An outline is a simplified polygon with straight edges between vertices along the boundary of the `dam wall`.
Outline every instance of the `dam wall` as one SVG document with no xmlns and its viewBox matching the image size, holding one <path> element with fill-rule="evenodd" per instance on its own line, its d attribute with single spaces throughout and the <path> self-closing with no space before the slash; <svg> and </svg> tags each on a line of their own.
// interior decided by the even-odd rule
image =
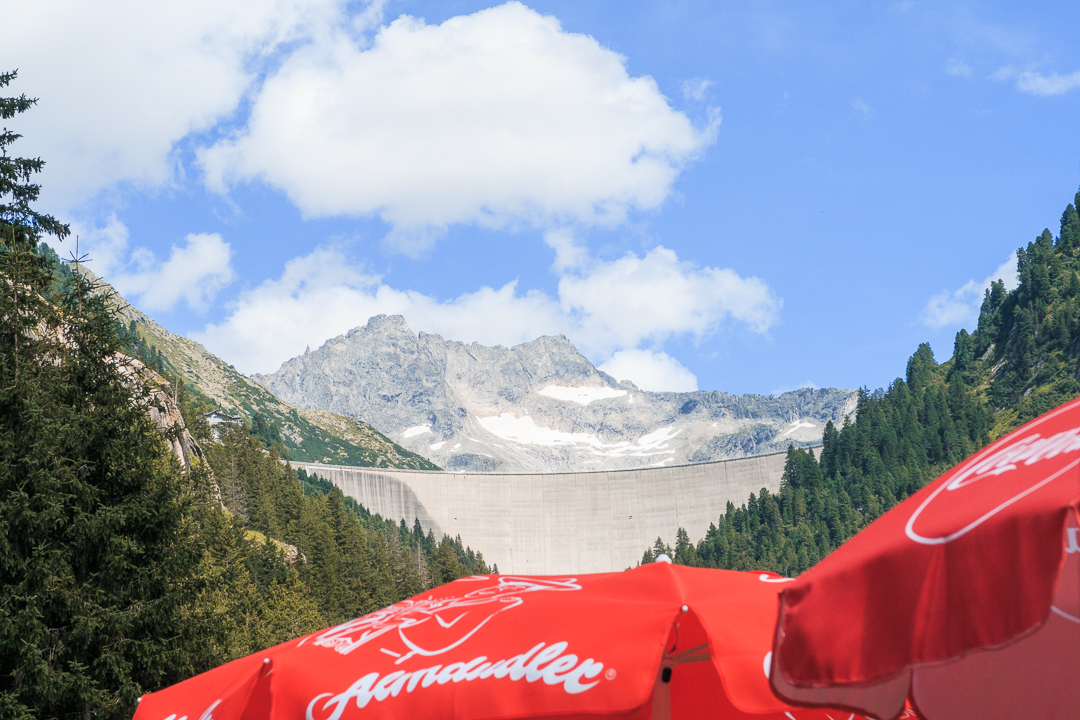
<svg viewBox="0 0 1080 720">
<path fill-rule="evenodd" d="M 505 574 L 569 574 L 620 571 L 635 565 L 658 536 L 673 544 L 677 528 L 684 527 L 694 543 L 704 538 L 709 526 L 723 514 L 729 501 L 738 506 L 763 487 L 774 493 L 779 490 L 786 453 L 696 464 L 611 471 L 527 474 L 432 472 L 351 467 L 298 462 L 291 464 L 329 481 L 373 513 L 411 525 L 418 518 L 425 531 L 457 537 Z"/>
</svg>

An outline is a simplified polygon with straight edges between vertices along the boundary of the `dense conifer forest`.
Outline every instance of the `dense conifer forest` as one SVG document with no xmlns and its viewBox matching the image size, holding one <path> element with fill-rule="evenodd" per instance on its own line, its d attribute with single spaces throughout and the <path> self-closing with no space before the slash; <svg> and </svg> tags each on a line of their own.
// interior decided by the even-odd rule
<svg viewBox="0 0 1080 720">
<path fill-rule="evenodd" d="M 674 548 L 659 538 L 641 559 L 647 563 L 663 551 L 682 564 L 743 570 L 771 570 L 791 577 L 807 569 L 887 510 L 989 442 L 1058 405 L 1080 395 L 1080 219 L 1077 212 L 1079 192 L 1063 213 L 1057 238 L 1048 229 L 1018 251 L 1019 286 L 1009 292 L 998 279 L 985 293 L 975 331 L 956 334 L 952 359 L 938 364 L 928 343 L 921 345 L 908 361 L 905 377 L 896 379 L 886 391 L 860 391 L 855 422 L 837 428 L 829 422 L 819 452 L 789 449 L 780 491 L 774 495 L 764 488 L 738 509 L 731 504 L 699 544 L 691 543 L 685 529 L 677 529 Z"/>
<path fill-rule="evenodd" d="M 40 190 L 32 181 L 43 161 L 9 156 L 6 149 L 20 136 L 7 130 L 0 134 L 0 458 L 0 718 L 130 718 L 139 695 L 288 639 L 349 619 L 464 575 L 491 571 L 481 558 L 455 540 L 372 516 L 323 480 L 295 472 L 279 457 L 280 437 L 268 423 L 230 426 L 215 443 L 196 403 L 163 358 L 116 319 L 116 299 L 42 242 L 49 235 L 69 252 L 68 227 L 33 208 Z M 163 432 L 148 414 L 167 397 L 175 400 L 206 454 L 185 471 L 165 441 L 182 437 L 183 424 Z M 0 97 L 0 120 L 30 110 L 35 99 Z M 10 84 L 16 74 L 0 72 L 0 89 Z"/>
</svg>

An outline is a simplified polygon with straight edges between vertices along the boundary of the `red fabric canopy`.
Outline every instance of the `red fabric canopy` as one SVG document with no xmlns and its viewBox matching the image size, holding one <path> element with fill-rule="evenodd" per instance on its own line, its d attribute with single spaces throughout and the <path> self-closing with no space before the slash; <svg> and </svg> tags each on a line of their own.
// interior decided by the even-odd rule
<svg viewBox="0 0 1080 720">
<path fill-rule="evenodd" d="M 1047 413 L 981 451 L 881 517 L 815 567 L 784 588 L 774 642 L 771 684 L 780 696 L 800 704 L 841 706 L 890 719 L 903 712 L 905 696 L 924 719 L 1073 718 L 1080 716 L 1080 549 L 1077 536 L 1080 484 L 1080 400 Z"/>
<path fill-rule="evenodd" d="M 847 720 L 847 715 L 792 708 L 774 697 L 766 677 L 779 588 L 788 580 L 770 574 L 694 569 L 657 563 L 624 572 L 571 577 L 478 576 L 462 579 L 364 617 L 233 662 L 141 699 L 136 720 L 209 720 L 395 718 L 494 720 L 506 718 L 607 716 L 619 718 L 774 718 L 778 720 Z"/>
</svg>

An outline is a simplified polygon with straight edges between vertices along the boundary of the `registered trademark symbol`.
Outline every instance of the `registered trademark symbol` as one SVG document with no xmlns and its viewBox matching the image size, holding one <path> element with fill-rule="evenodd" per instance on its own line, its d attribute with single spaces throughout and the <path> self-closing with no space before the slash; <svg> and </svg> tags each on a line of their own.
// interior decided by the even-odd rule
<svg viewBox="0 0 1080 720">
<path fill-rule="evenodd" d="M 605 673 L 605 678 L 608 680 L 613 680 L 616 678 L 617 674 L 616 670 L 610 667 Z"/>
</svg>

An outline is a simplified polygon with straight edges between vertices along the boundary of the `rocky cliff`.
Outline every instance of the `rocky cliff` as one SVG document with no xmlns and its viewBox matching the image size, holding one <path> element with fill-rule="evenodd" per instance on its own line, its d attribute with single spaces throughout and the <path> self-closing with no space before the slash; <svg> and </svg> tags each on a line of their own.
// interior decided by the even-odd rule
<svg viewBox="0 0 1080 720">
<path fill-rule="evenodd" d="M 856 393 L 845 389 L 803 389 L 778 396 L 736 396 L 721 392 L 660 393 L 643 391 L 597 370 L 565 337 L 544 337 L 509 349 L 448 341 L 437 335 L 414 334 L 400 316 L 375 316 L 367 324 L 326 342 L 322 347 L 286 362 L 276 373 L 254 378 L 280 399 L 294 405 L 363 419 L 399 444 L 450 470 L 547 472 L 628 468 L 735 458 L 819 443 L 826 421 L 839 422 L 855 409 Z"/>
</svg>

